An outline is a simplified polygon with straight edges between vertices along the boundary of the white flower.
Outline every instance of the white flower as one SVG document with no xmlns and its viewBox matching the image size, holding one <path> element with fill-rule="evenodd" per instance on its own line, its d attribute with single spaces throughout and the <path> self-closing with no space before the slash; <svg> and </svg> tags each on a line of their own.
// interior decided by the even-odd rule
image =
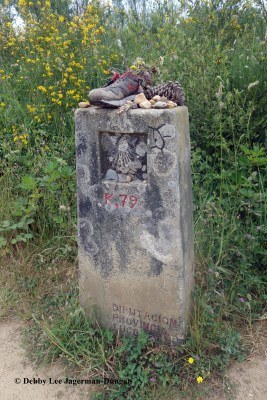
<svg viewBox="0 0 267 400">
<path fill-rule="evenodd" d="M 223 85 L 221 81 L 219 85 L 218 92 L 217 91 L 216 96 L 219 100 L 220 98 L 221 100 L 222 94 Z"/>
<path fill-rule="evenodd" d="M 59 208 L 60 210 L 69 211 L 70 209 L 70 207 L 66 207 L 65 205 L 60 205 Z"/>
<path fill-rule="evenodd" d="M 248 86 L 248 90 L 249 90 L 255 86 L 257 86 L 259 83 L 259 81 L 257 81 L 250 83 Z"/>
</svg>

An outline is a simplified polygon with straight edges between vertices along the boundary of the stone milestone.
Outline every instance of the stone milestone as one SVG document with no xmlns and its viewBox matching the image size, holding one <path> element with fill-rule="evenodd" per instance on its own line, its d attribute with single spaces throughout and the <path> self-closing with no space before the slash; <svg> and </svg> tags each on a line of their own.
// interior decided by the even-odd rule
<svg viewBox="0 0 267 400">
<path fill-rule="evenodd" d="M 142 330 L 166 342 L 176 343 L 185 338 L 191 304 L 190 297 L 194 282 L 193 259 L 193 235 L 188 111 L 186 106 L 169 109 L 138 109 L 119 115 L 113 109 L 85 108 L 77 110 L 75 115 L 77 163 L 80 291 L 81 304 L 90 316 L 95 311 L 100 325 L 128 335 L 136 335 Z"/>
</svg>

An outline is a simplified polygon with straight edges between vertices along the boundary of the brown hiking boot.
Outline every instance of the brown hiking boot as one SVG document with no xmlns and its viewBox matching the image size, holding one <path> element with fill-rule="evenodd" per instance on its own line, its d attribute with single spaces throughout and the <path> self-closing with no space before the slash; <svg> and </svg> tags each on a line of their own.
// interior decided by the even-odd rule
<svg viewBox="0 0 267 400">
<path fill-rule="evenodd" d="M 108 86 L 102 88 L 94 89 L 89 92 L 89 97 L 91 105 L 104 105 L 101 101 L 110 101 L 121 100 L 131 95 L 137 94 L 141 80 L 138 76 L 134 75 L 131 71 L 127 71 L 117 79 L 113 83 Z"/>
</svg>

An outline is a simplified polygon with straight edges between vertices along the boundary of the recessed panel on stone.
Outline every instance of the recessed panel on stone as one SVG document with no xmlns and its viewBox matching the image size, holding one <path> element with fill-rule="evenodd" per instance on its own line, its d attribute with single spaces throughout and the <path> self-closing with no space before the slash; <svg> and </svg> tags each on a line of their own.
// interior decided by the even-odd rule
<svg viewBox="0 0 267 400">
<path fill-rule="evenodd" d="M 119 115 L 114 110 L 97 108 L 80 109 L 76 111 L 76 138 L 77 160 L 79 248 L 80 288 L 81 303 L 89 316 L 95 309 L 100 324 L 126 335 L 136 335 L 142 330 L 164 341 L 175 343 L 185 338 L 191 303 L 190 296 L 193 285 L 193 237 L 188 112 L 186 107 L 179 107 L 169 110 L 129 110 L 127 114 Z"/>
<path fill-rule="evenodd" d="M 101 167 L 103 179 L 114 180 L 119 182 L 144 181 L 147 179 L 147 133 L 141 134 L 109 132 L 100 132 L 101 156 Z"/>
</svg>

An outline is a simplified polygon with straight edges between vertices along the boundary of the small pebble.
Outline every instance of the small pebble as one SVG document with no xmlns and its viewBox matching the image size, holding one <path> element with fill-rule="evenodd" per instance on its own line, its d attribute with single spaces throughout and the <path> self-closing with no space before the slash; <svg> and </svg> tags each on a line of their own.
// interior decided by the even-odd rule
<svg viewBox="0 0 267 400">
<path fill-rule="evenodd" d="M 167 108 L 173 108 L 177 107 L 177 104 L 175 102 L 169 101 L 167 103 Z"/>
<path fill-rule="evenodd" d="M 167 97 L 164 96 L 162 97 L 157 101 L 168 102 L 169 101 Z"/>
<path fill-rule="evenodd" d="M 120 182 L 124 183 L 129 182 L 128 177 L 127 175 L 123 174 L 118 174 L 119 182 Z"/>
<path fill-rule="evenodd" d="M 130 167 L 132 168 L 132 167 L 137 170 L 137 169 L 141 169 L 142 168 L 142 164 L 139 160 L 135 160 L 137 161 L 134 161 L 130 163 L 129 164 Z"/>
<path fill-rule="evenodd" d="M 119 177 L 116 171 L 111 169 L 109 169 L 106 174 L 105 179 L 110 180 L 118 180 L 119 178 Z"/>
<path fill-rule="evenodd" d="M 148 175 L 146 174 L 148 173 L 143 173 L 142 176 L 143 179 L 146 180 Z"/>
<path fill-rule="evenodd" d="M 136 147 L 135 152 L 136 150 L 136 153 L 140 156 L 144 156 L 147 152 L 147 146 L 144 142 L 140 142 Z"/>
<path fill-rule="evenodd" d="M 163 109 L 167 107 L 167 103 L 166 102 L 158 101 L 153 107 L 157 109 Z"/>
<path fill-rule="evenodd" d="M 81 102 L 78 104 L 79 108 L 86 108 L 90 107 L 90 103 L 88 102 Z"/>
<path fill-rule="evenodd" d="M 147 101 L 146 97 L 145 97 L 144 93 L 140 93 L 136 95 L 134 101 L 135 103 L 139 104 L 145 101 Z"/>
<path fill-rule="evenodd" d="M 151 99 L 154 100 L 156 102 L 161 99 L 161 96 L 157 95 L 156 95 Z"/>
<path fill-rule="evenodd" d="M 146 100 L 144 101 L 143 101 L 139 103 L 139 107 L 143 109 L 150 109 L 152 105 L 150 102 L 151 101 Z"/>
<path fill-rule="evenodd" d="M 147 169 L 146 165 L 143 165 L 142 170 L 142 171 L 146 171 Z"/>
</svg>

